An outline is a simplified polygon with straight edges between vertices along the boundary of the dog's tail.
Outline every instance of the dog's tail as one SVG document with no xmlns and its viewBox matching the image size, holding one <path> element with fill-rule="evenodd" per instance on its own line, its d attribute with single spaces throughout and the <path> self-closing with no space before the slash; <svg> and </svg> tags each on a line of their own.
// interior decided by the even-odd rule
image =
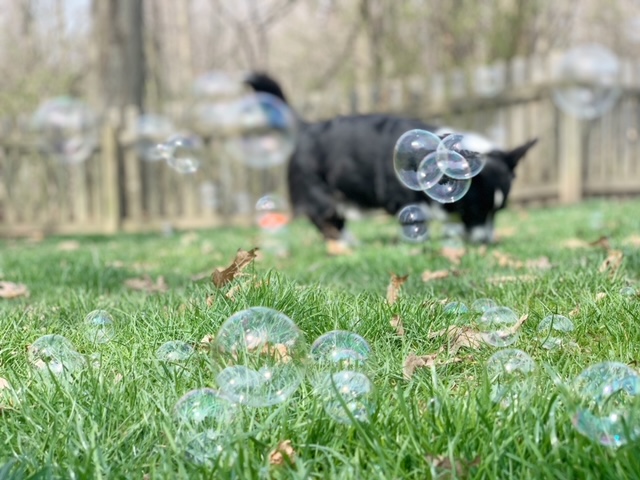
<svg viewBox="0 0 640 480">
<path fill-rule="evenodd" d="M 262 72 L 253 72 L 244 77 L 244 83 L 256 92 L 262 92 L 271 94 L 279 98 L 287 104 L 287 100 L 279 83 L 270 76 Z"/>
</svg>

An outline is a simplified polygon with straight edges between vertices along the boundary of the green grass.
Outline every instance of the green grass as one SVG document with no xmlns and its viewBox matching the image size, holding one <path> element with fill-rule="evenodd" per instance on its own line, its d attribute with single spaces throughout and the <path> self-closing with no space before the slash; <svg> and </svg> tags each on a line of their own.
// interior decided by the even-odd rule
<svg viewBox="0 0 640 480">
<path fill-rule="evenodd" d="M 229 263 L 238 248 L 249 249 L 257 243 L 256 230 L 224 229 L 194 233 L 180 232 L 171 237 L 149 235 L 79 238 L 79 249 L 65 252 L 58 247 L 66 239 L 50 238 L 38 243 L 5 240 L 0 243 L 0 274 L 2 279 L 27 284 L 31 297 L 0 301 L 0 375 L 11 383 L 14 393 L 4 391 L 0 404 L 13 406 L 0 413 L 0 478 L 256 478 L 432 478 L 430 457 L 445 455 L 453 461 L 480 462 L 468 470 L 471 478 L 640 478 L 640 445 L 636 443 L 612 450 L 589 441 L 572 428 L 570 414 L 560 408 L 555 421 L 550 413 L 558 395 L 550 371 L 569 381 L 587 366 L 602 360 L 615 360 L 635 366 L 640 358 L 640 309 L 637 298 L 620 297 L 619 289 L 638 278 L 640 253 L 624 240 L 640 233 L 639 201 L 620 203 L 589 203 L 575 207 L 522 212 L 508 211 L 499 217 L 499 226 L 515 228 L 515 234 L 485 252 L 470 246 L 455 276 L 425 284 L 420 278 L 422 271 L 449 268 L 451 263 L 440 255 L 438 241 L 419 246 L 398 243 L 392 220 L 374 218 L 351 225 L 363 244 L 353 256 L 328 257 L 318 236 L 304 220 L 292 225 L 291 256 L 283 259 L 263 257 L 247 270 L 257 281 L 243 283 L 231 300 L 207 280 L 193 281 L 191 276 Z M 331 422 L 306 383 L 284 405 L 263 409 L 244 409 L 227 432 L 236 461 L 216 466 L 214 471 L 188 463 L 176 438 L 171 408 L 187 390 L 215 384 L 208 356 L 202 352 L 191 363 L 189 378 L 170 376 L 154 359 L 156 348 L 171 339 L 195 342 L 215 331 L 232 313 L 258 304 L 282 310 L 300 326 L 309 344 L 322 333 L 335 329 L 353 330 L 369 341 L 375 354 L 368 371 L 377 388 L 378 411 L 370 423 L 351 427 Z M 431 354 L 443 345 L 443 339 L 428 339 L 428 334 L 451 323 L 437 302 L 447 298 L 469 303 L 487 296 L 529 318 L 515 347 L 526 350 L 538 363 L 537 394 L 529 406 L 520 412 L 502 411 L 491 403 L 484 365 L 495 349 L 461 352 L 465 362 L 419 371 L 409 382 L 402 378 L 402 365 L 408 353 Z M 71 385 L 42 383 L 31 371 L 24 348 L 45 333 L 64 334 L 94 365 Z M 576 350 L 544 351 L 536 341 L 536 325 L 549 313 L 567 314 L 578 305 L 581 309 L 574 318 Z M 117 337 L 97 349 L 86 340 L 81 326 L 84 315 L 97 307 L 110 310 L 118 322 Z M 626 256 L 622 267 L 613 278 L 597 271 L 607 252 L 599 248 L 570 250 L 562 245 L 569 237 L 591 241 L 605 234 Z M 492 255 L 494 249 L 522 260 L 547 256 L 554 268 L 537 272 L 498 266 Z M 151 294 L 129 290 L 123 281 L 142 274 L 163 275 L 171 288 L 167 293 Z M 279 442 L 290 439 L 298 457 L 293 466 L 269 467 L 269 453 Z M 410 275 L 399 301 L 390 307 L 384 299 L 390 272 Z M 491 284 L 491 276 L 535 274 L 535 281 Z M 399 338 L 388 322 L 395 314 L 402 317 L 406 334 Z M 598 212 L 605 212 L 603 225 L 593 225 Z M 210 294 L 216 294 L 212 306 L 206 303 Z M 598 292 L 608 296 L 596 302 Z"/>
</svg>

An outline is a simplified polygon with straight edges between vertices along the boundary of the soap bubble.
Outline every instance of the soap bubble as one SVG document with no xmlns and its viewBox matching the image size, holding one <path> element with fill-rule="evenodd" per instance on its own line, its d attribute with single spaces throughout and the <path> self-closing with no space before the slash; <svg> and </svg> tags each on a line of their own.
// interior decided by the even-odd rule
<svg viewBox="0 0 640 480">
<path fill-rule="evenodd" d="M 519 334 L 515 327 L 518 321 L 517 315 L 510 309 L 506 307 L 494 307 L 485 311 L 478 321 L 479 329 L 482 333 L 482 337 L 486 344 L 496 347 L 503 347 L 511 345 L 517 341 Z"/>
<path fill-rule="evenodd" d="M 310 348 L 310 357 L 314 363 L 319 369 L 335 371 L 356 369 L 368 361 L 371 354 L 371 349 L 367 341 L 359 335 L 352 332 L 340 330 L 335 330 L 326 333 L 317 338 Z"/>
<path fill-rule="evenodd" d="M 474 300 L 471 307 L 472 311 L 479 313 L 483 313 L 490 309 L 498 306 L 497 302 L 489 298 L 481 298 Z"/>
<path fill-rule="evenodd" d="M 260 246 L 263 251 L 280 257 L 284 257 L 288 254 L 290 240 L 288 226 L 290 219 L 288 203 L 284 198 L 276 194 L 269 194 L 260 198 L 256 203 L 256 221 L 261 230 Z"/>
<path fill-rule="evenodd" d="M 439 149 L 435 154 L 438 167 L 439 167 L 443 174 L 453 179 L 461 180 L 473 177 L 470 165 L 466 158 L 454 151 L 449 150 Z"/>
<path fill-rule="evenodd" d="M 489 358 L 487 365 L 487 372 L 491 387 L 491 400 L 503 408 L 517 408 L 528 402 L 535 393 L 536 389 L 534 374 L 536 367 L 534 360 L 524 351 L 516 349 L 499 350 Z"/>
<path fill-rule="evenodd" d="M 364 373 L 348 370 L 335 373 L 328 373 L 317 391 L 323 404 L 325 412 L 338 423 L 351 424 L 352 418 L 359 422 L 369 422 L 376 409 L 374 385 Z"/>
<path fill-rule="evenodd" d="M 196 135 L 188 133 L 174 135 L 165 142 L 162 148 L 168 165 L 177 172 L 183 174 L 191 174 L 196 172 L 200 167 L 204 153 L 204 145 L 200 137 Z"/>
<path fill-rule="evenodd" d="M 295 147 L 296 125 L 295 117 L 287 105 L 276 96 L 265 93 L 248 95 L 239 100 L 236 106 L 237 123 L 236 132 L 229 135 L 226 145 L 229 152 L 249 167 L 259 169 L 265 169 L 282 164 L 289 159 Z"/>
<path fill-rule="evenodd" d="M 85 335 L 91 343 L 98 344 L 106 343 L 112 340 L 115 336 L 115 328 L 113 319 L 109 312 L 102 310 L 95 310 L 87 314 L 84 320 Z"/>
<path fill-rule="evenodd" d="M 440 203 L 452 203 L 461 199 L 468 191 L 471 185 L 471 179 L 455 179 L 443 174 L 443 177 L 433 186 L 424 190 L 427 195 L 434 200 Z"/>
<path fill-rule="evenodd" d="M 43 102 L 35 113 L 32 121 L 34 129 L 40 137 L 40 143 L 45 150 L 61 162 L 69 164 L 78 164 L 88 159 L 95 149 L 98 142 L 98 123 L 96 117 L 88 106 L 80 100 L 72 97 L 62 96 Z"/>
<path fill-rule="evenodd" d="M 538 327 L 538 338 L 542 347 L 549 350 L 568 345 L 571 342 L 570 337 L 570 332 L 573 332 L 574 326 L 570 319 L 562 315 L 553 314 L 545 317 L 540 323 Z"/>
<path fill-rule="evenodd" d="M 174 408 L 174 414 L 177 425 L 176 443 L 185 451 L 188 460 L 199 465 L 212 465 L 224 454 L 233 455 L 233 451 L 230 447 L 228 429 L 235 416 L 235 407 L 214 390 L 209 388 L 192 390 L 179 399 Z"/>
<path fill-rule="evenodd" d="M 465 314 L 469 313 L 469 309 L 464 303 L 455 301 L 454 302 L 450 302 L 445 305 L 443 309 L 443 313 L 450 315 L 456 315 L 456 316 Z"/>
<path fill-rule="evenodd" d="M 84 357 L 76 351 L 72 343 L 66 337 L 59 335 L 51 334 L 40 337 L 29 346 L 27 350 L 29 360 L 33 367 L 40 373 L 49 373 L 58 376 L 64 376 L 77 374 L 86 367 L 86 361 Z"/>
<path fill-rule="evenodd" d="M 223 71 L 209 71 L 197 77 L 193 84 L 193 92 L 195 97 L 200 100 L 221 100 L 227 98 L 233 98 L 242 94 L 244 90 L 243 84 L 240 78 Z"/>
<path fill-rule="evenodd" d="M 459 179 L 470 178 L 479 174 L 482 170 L 486 162 L 486 154 L 493 150 L 494 146 L 487 140 L 475 134 L 453 134 L 449 135 L 443 139 L 438 152 L 439 155 L 448 151 L 453 152 L 464 159 L 466 163 L 460 161 L 459 157 L 454 156 L 453 159 L 458 159 L 453 163 L 460 165 L 458 170 L 467 176 L 455 176 L 455 169 L 453 174 L 447 172 L 442 166 L 444 173 L 453 178 Z M 449 160 L 446 156 L 439 157 L 439 163 Z"/>
<path fill-rule="evenodd" d="M 621 288 L 620 293 L 619 291 L 620 296 L 629 297 L 633 297 L 637 296 L 637 291 L 635 288 L 628 286 L 624 286 L 626 287 Z"/>
<path fill-rule="evenodd" d="M 572 48 L 566 52 L 559 65 L 558 76 L 562 85 L 554 89 L 553 98 L 557 106 L 566 113 L 584 119 L 594 119 L 609 111 L 616 103 L 621 94 L 621 89 L 618 82 L 621 69 L 619 60 L 615 54 L 601 45 L 593 44 L 588 44 Z"/>
<path fill-rule="evenodd" d="M 440 138 L 431 132 L 425 130 L 416 129 L 405 132 L 398 140 L 394 149 L 393 164 L 395 173 L 402 184 L 413 190 L 419 191 L 424 189 L 420 182 L 418 172 L 420 165 L 428 154 L 436 151 L 440 143 Z"/>
<path fill-rule="evenodd" d="M 166 160 L 164 146 L 162 142 L 171 136 L 175 129 L 171 120 L 167 117 L 155 114 L 143 114 L 138 117 L 137 126 L 137 149 L 142 159 L 152 162 Z"/>
<path fill-rule="evenodd" d="M 577 431 L 588 438 L 605 446 L 617 447 L 640 438 L 640 378 L 637 372 L 622 363 L 612 362 L 603 362 L 589 367 L 574 379 L 571 386 L 572 400 L 572 422 Z"/>
<path fill-rule="evenodd" d="M 442 178 L 444 174 L 438 163 L 439 153 L 437 152 L 432 152 L 425 156 L 423 160 L 418 165 L 416 173 L 418 185 L 420 186 L 420 190 L 424 190 L 432 187 L 438 183 Z"/>
<path fill-rule="evenodd" d="M 302 333 L 291 319 L 282 313 L 266 307 L 254 307 L 237 312 L 224 322 L 217 335 L 214 344 L 217 355 L 216 359 L 222 370 L 216 378 L 221 393 L 235 403 L 245 404 L 254 407 L 266 407 L 283 402 L 298 388 L 305 374 L 305 361 L 307 357 L 307 346 Z"/>
<path fill-rule="evenodd" d="M 170 371 L 178 373 L 182 373 L 185 372 L 186 364 L 195 352 L 194 348 L 186 342 L 176 340 L 166 342 L 157 349 L 156 353 L 156 357 L 158 361 L 165 363 Z"/>
<path fill-rule="evenodd" d="M 421 205 L 415 204 L 404 206 L 397 215 L 398 220 L 400 224 L 400 233 L 404 241 L 419 243 L 427 239 L 429 235 L 428 226 L 428 216 L 425 210 Z"/>
</svg>

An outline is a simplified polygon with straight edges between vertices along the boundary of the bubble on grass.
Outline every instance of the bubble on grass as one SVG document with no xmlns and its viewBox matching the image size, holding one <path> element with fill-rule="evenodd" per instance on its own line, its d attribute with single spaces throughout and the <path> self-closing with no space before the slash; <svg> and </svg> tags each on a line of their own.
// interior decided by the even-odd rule
<svg viewBox="0 0 640 480">
<path fill-rule="evenodd" d="M 538 327 L 538 339 L 540 342 L 542 347 L 549 350 L 558 348 L 569 345 L 571 342 L 571 334 L 574 330 L 574 325 L 572 321 L 563 315 L 553 314 L 545 317 L 540 323 Z"/>
<path fill-rule="evenodd" d="M 421 205 L 415 204 L 411 204 L 402 208 L 397 215 L 400 226 L 400 231 L 402 239 L 409 242 L 416 243 L 422 242 L 427 239 L 429 235 L 428 224 L 428 216 L 426 211 Z"/>
<path fill-rule="evenodd" d="M 29 361 L 36 371 L 42 374 L 52 374 L 58 376 L 67 376 L 76 374 L 86 367 L 86 361 L 84 357 L 76 351 L 74 345 L 65 337 L 60 335 L 50 334 L 39 338 L 28 347 L 27 352 Z"/>
<path fill-rule="evenodd" d="M 443 174 L 443 177 L 434 185 L 424 190 L 427 195 L 434 200 L 440 203 L 452 203 L 461 199 L 469 191 L 471 184 L 471 179 L 455 179 Z"/>
<path fill-rule="evenodd" d="M 186 342 L 178 340 L 172 340 L 165 343 L 158 348 L 156 352 L 156 359 L 165 364 L 169 371 L 177 373 L 186 373 L 186 365 L 195 352 L 194 348 Z"/>
<path fill-rule="evenodd" d="M 518 317 L 514 311 L 506 307 L 493 307 L 485 311 L 478 321 L 478 326 L 483 338 L 484 342 L 495 347 L 505 347 L 514 344 L 517 340 L 519 336 L 519 332 L 514 328 L 518 321 Z"/>
<path fill-rule="evenodd" d="M 43 149 L 62 163 L 71 164 L 78 164 L 84 162 L 94 151 L 98 143 L 98 125 L 97 118 L 89 107 L 79 99 L 67 96 L 61 96 L 42 102 L 34 115 L 32 121 L 33 128 L 39 136 L 39 140 Z"/>
<path fill-rule="evenodd" d="M 85 335 L 90 342 L 96 344 L 101 344 L 109 342 L 114 338 L 116 333 L 113 318 L 110 313 L 104 310 L 94 310 L 87 314 L 84 320 L 84 325 Z"/>
<path fill-rule="evenodd" d="M 174 415 L 177 426 L 176 442 L 185 453 L 188 460 L 199 465 L 211 465 L 216 463 L 222 455 L 235 456 L 229 444 L 229 427 L 235 416 L 235 407 L 215 390 L 208 388 L 192 390 L 179 399 L 174 408 Z"/>
<path fill-rule="evenodd" d="M 163 141 L 171 136 L 175 129 L 171 120 L 167 117 L 155 114 L 143 114 L 138 117 L 137 124 L 137 149 L 142 159 L 150 162 L 165 161 L 165 156 L 166 152 L 163 143 Z"/>
<path fill-rule="evenodd" d="M 352 424 L 353 420 L 364 423 L 369 422 L 376 409 L 375 392 L 373 383 L 365 374 L 350 370 L 346 370 L 335 373 L 328 373 L 318 390 L 325 411 L 331 418 L 340 423 L 347 424 Z"/>
<path fill-rule="evenodd" d="M 629 297 L 633 297 L 637 296 L 637 290 L 634 288 L 630 286 L 626 286 L 622 288 L 621 287 L 620 293 L 619 291 L 620 296 Z"/>
<path fill-rule="evenodd" d="M 281 312 L 265 307 L 254 307 L 237 312 L 224 322 L 219 331 L 214 342 L 215 360 L 221 369 L 216 379 L 221 394 L 235 403 L 243 404 L 254 407 L 265 407 L 284 402 L 298 387 L 304 378 L 308 349 L 303 334 L 291 319 Z"/>
<path fill-rule="evenodd" d="M 310 348 L 310 357 L 315 367 L 315 374 L 311 381 L 317 386 L 318 382 L 322 381 L 328 372 L 333 373 L 344 370 L 360 370 L 368 361 L 371 355 L 371 348 L 367 341 L 362 337 L 355 333 L 342 330 L 335 330 L 326 333 L 317 338 Z"/>
<path fill-rule="evenodd" d="M 572 402 L 572 423 L 578 432 L 593 441 L 609 447 L 619 447 L 640 438 L 640 378 L 637 372 L 624 364 L 616 362 L 603 362 L 589 367 L 574 379 L 571 386 Z"/>
<path fill-rule="evenodd" d="M 473 301 L 471 307 L 472 311 L 479 313 L 483 313 L 492 308 L 498 307 L 498 303 L 489 298 L 480 298 Z"/>
<path fill-rule="evenodd" d="M 621 67 L 618 57 L 606 47 L 596 44 L 586 44 L 572 48 L 565 53 L 558 67 L 559 86 L 553 90 L 553 99 L 557 106 L 566 113 L 582 119 L 593 119 L 599 117 L 609 111 L 617 102 L 621 94 L 621 89 L 619 82 Z"/>
<path fill-rule="evenodd" d="M 438 152 L 432 152 L 425 156 L 423 160 L 419 164 L 416 173 L 418 184 L 420 186 L 420 190 L 424 190 L 432 187 L 438 183 L 442 178 L 444 174 L 438 163 Z"/>
<path fill-rule="evenodd" d="M 524 351 L 516 349 L 507 349 L 496 352 L 487 362 L 487 373 L 491 386 L 491 401 L 499 405 L 503 408 L 517 408 L 527 403 L 534 396 L 536 389 L 535 380 L 533 376 L 536 369 L 536 365 L 533 359 Z"/>
<path fill-rule="evenodd" d="M 419 179 L 418 171 L 420 165 L 427 156 L 436 151 L 440 143 L 440 138 L 431 132 L 425 130 L 416 129 L 405 132 L 398 140 L 394 148 L 393 165 L 397 177 L 403 185 L 410 189 L 418 191 L 425 190 Z"/>
<path fill-rule="evenodd" d="M 479 174 L 482 170 L 486 162 L 486 156 L 491 150 L 495 148 L 487 139 L 476 134 L 466 133 L 468 134 L 453 134 L 449 135 L 442 140 L 438 153 L 445 153 L 448 151 L 453 152 L 463 158 L 466 163 L 462 163 L 458 158 L 457 163 L 462 166 L 458 169 L 467 176 L 460 176 L 448 175 L 454 178 L 471 178 Z M 444 162 L 447 157 L 442 157 Z"/>
<path fill-rule="evenodd" d="M 456 316 L 463 315 L 469 313 L 469 309 L 464 303 L 455 301 L 454 302 L 450 302 L 445 305 L 443 309 L 444 313 L 449 315 Z"/>
<path fill-rule="evenodd" d="M 289 159 L 294 150 L 297 125 L 295 117 L 285 102 L 273 95 L 266 93 L 255 93 L 241 98 L 235 106 L 237 123 L 236 131 L 228 136 L 226 146 L 229 153 L 240 160 L 248 167 L 258 169 L 264 169 L 274 167 L 282 164 Z"/>
<path fill-rule="evenodd" d="M 162 147 L 159 147 L 162 151 L 167 163 L 172 169 L 181 174 L 192 174 L 198 171 L 201 165 L 204 154 L 204 144 L 200 137 L 194 134 L 189 133 L 175 134 L 165 142 Z"/>
</svg>

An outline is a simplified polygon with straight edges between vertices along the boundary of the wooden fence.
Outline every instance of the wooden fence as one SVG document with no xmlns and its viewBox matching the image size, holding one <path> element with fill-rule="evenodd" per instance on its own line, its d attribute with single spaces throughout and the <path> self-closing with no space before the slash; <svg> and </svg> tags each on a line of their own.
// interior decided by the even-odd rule
<svg viewBox="0 0 640 480">
<path fill-rule="evenodd" d="M 307 119 L 324 118 L 338 114 L 373 111 L 402 113 L 465 131 L 472 130 L 484 134 L 506 148 L 514 147 L 537 136 L 540 141 L 518 168 L 511 202 L 530 204 L 569 203 L 596 196 L 613 197 L 640 195 L 640 168 L 636 159 L 640 157 L 640 63 L 622 62 L 622 96 L 616 106 L 602 117 L 592 120 L 579 120 L 560 111 L 551 100 L 559 54 L 544 57 L 518 58 L 509 63 L 486 66 L 470 72 L 456 71 L 389 82 L 377 91 L 364 87 L 353 90 L 318 92 L 292 102 Z M 104 121 L 99 147 L 90 159 L 78 165 L 64 165 L 38 152 L 32 139 L 22 128 L 5 129 L 0 140 L 0 235 L 9 236 L 43 233 L 111 233 L 119 231 L 157 230 L 168 224 L 178 228 L 196 228 L 250 223 L 254 202 L 265 193 L 273 191 L 286 194 L 284 167 L 265 171 L 247 169 L 227 155 L 216 141 L 208 140 L 208 157 L 199 171 L 192 175 L 178 175 L 161 163 L 144 161 L 137 155 L 135 132 L 136 113 L 130 110 L 122 116 L 111 114 Z"/>
</svg>

